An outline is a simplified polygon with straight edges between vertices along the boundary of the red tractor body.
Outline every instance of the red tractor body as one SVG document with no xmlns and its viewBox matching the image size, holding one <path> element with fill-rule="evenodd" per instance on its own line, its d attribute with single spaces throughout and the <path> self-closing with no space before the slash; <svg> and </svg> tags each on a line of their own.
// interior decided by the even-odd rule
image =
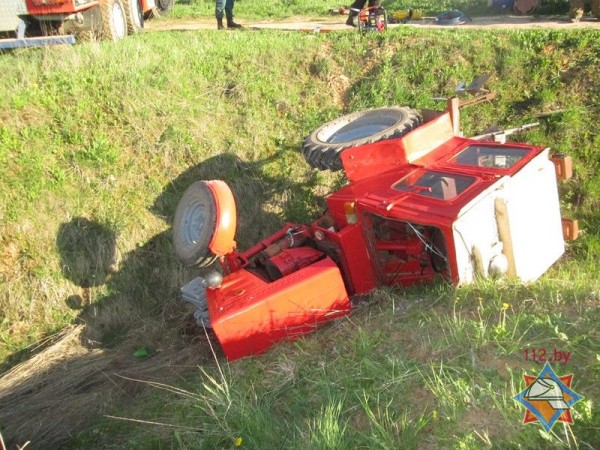
<svg viewBox="0 0 600 450">
<path fill-rule="evenodd" d="M 232 273 L 223 279 L 223 285 L 218 289 L 208 289 L 207 296 L 211 325 L 228 359 L 233 360 L 250 355 L 262 353 L 278 341 L 294 338 L 312 331 L 320 324 L 349 313 L 351 309 L 349 300 L 339 268 L 329 257 L 325 256 L 312 264 L 274 281 L 267 280 L 250 271 L 243 269 Z"/>
<path fill-rule="evenodd" d="M 214 252 L 220 260 L 224 276 L 199 277 L 182 289 L 184 298 L 196 305 L 198 320 L 213 329 L 229 360 L 262 353 L 276 342 L 297 337 L 313 330 L 318 325 L 351 312 L 349 296 L 368 292 L 379 286 L 395 285 L 408 286 L 443 278 L 455 284 L 472 282 L 477 276 L 508 276 L 532 282 L 549 268 L 564 251 L 563 231 L 559 208 L 555 167 L 545 148 L 531 145 L 467 139 L 459 136 L 457 112 L 423 112 L 424 123 L 401 137 L 346 148 L 339 155 L 350 184 L 327 197 L 328 212 L 309 225 L 285 224 L 282 229 L 247 251 Z M 214 227 L 218 231 L 223 212 L 221 195 L 212 195 L 219 214 Z M 175 242 L 183 222 L 176 218 Z M 181 204 L 177 211 L 190 208 Z M 228 206 L 228 216 L 235 215 Z"/>
</svg>

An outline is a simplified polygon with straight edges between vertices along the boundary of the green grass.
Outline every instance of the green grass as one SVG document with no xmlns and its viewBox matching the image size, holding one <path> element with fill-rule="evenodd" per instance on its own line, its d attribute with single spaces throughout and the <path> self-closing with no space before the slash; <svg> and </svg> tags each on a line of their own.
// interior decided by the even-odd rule
<svg viewBox="0 0 600 450">
<path fill-rule="evenodd" d="M 189 310 L 177 300 L 179 287 L 194 275 L 173 261 L 169 227 L 179 197 L 193 180 L 219 178 L 231 184 L 239 206 L 239 246 L 246 248 L 287 220 L 309 221 L 324 208 L 322 197 L 344 181 L 340 175 L 310 171 L 298 150 L 302 138 L 316 126 L 343 113 L 369 107 L 403 103 L 418 108 L 443 107 L 431 97 L 450 94 L 459 82 L 490 71 L 497 100 L 462 111 L 463 130 L 470 136 L 494 124 L 509 127 L 532 121 L 538 113 L 556 111 L 526 136 L 527 140 L 574 156 L 576 177 L 561 186 L 564 214 L 579 219 L 585 233 L 541 280 L 527 287 L 501 281 L 457 288 L 441 284 L 408 290 L 378 290 L 352 315 L 303 340 L 278 346 L 265 356 L 217 366 L 209 355 L 200 368 L 173 368 L 164 382 L 186 390 L 175 393 L 142 385 L 137 392 L 102 403 L 101 413 L 182 427 L 178 428 L 93 416 L 70 444 L 76 448 L 236 448 L 275 448 L 532 448 L 595 447 L 600 441 L 600 417 L 595 403 L 600 397 L 600 337 L 596 329 L 600 305 L 597 256 L 600 250 L 598 141 L 600 35 L 587 31 L 491 31 L 393 29 L 383 35 L 361 37 L 353 32 L 319 35 L 271 31 L 220 34 L 216 31 L 145 33 L 120 42 L 11 52 L 0 55 L 0 211 L 0 363 L 4 370 L 36 353 L 35 345 L 72 322 L 85 322 L 87 344 L 105 351 L 148 347 L 153 355 L 205 340 L 199 330 L 188 331 Z M 570 365 L 554 367 L 559 374 L 575 373 L 574 389 L 587 398 L 575 406 L 573 427 L 556 426 L 550 435 L 536 425 L 521 426 L 524 409 L 511 399 L 523 388 L 522 373 L 537 374 L 542 365 L 524 359 L 525 348 L 571 351 Z M 122 369 L 136 370 L 134 359 Z"/>
</svg>

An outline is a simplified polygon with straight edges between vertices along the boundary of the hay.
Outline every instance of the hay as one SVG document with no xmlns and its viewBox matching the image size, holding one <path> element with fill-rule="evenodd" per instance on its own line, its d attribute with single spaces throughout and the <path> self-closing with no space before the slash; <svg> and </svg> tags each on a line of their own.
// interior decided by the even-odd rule
<svg viewBox="0 0 600 450">
<path fill-rule="evenodd" d="M 93 418 L 105 412 L 115 402 L 138 394 L 146 386 L 119 376 L 116 372 L 132 374 L 137 378 L 146 378 L 150 375 L 173 378 L 173 371 L 179 373 L 181 367 L 194 368 L 198 362 L 198 348 L 187 345 L 166 349 L 150 358 L 142 360 L 133 358 L 130 346 L 125 345 L 117 349 L 88 349 L 80 344 L 84 325 L 70 326 L 62 331 L 51 346 L 0 376 L 0 428 L 9 449 L 31 440 L 29 448 L 58 448 L 83 428 Z"/>
</svg>

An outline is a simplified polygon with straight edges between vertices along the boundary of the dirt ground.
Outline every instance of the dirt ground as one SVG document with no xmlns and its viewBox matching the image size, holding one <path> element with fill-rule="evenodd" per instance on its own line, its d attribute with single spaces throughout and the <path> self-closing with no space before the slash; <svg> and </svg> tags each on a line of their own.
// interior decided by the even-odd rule
<svg viewBox="0 0 600 450">
<path fill-rule="evenodd" d="M 570 23 L 567 16 L 523 16 L 501 15 L 502 16 L 477 17 L 462 25 L 438 25 L 432 18 L 412 21 L 405 24 L 390 24 L 389 28 L 403 27 L 426 28 L 466 28 L 489 29 L 583 29 L 600 30 L 600 20 L 591 17 L 587 17 L 577 23 Z M 354 29 L 344 24 L 348 16 L 337 14 L 325 16 L 321 19 L 312 19 L 304 17 L 295 17 L 287 20 L 275 22 L 271 21 L 250 21 L 240 17 L 235 17 L 245 28 L 254 30 L 269 29 L 312 32 L 348 31 Z M 204 18 L 195 20 L 185 20 L 169 19 L 145 22 L 146 31 L 189 31 L 216 28 L 216 22 L 211 19 Z"/>
</svg>

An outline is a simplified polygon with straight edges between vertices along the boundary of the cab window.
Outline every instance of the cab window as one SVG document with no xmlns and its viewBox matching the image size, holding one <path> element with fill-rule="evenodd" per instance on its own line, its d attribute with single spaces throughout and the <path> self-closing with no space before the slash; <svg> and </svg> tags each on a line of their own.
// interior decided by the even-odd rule
<svg viewBox="0 0 600 450">
<path fill-rule="evenodd" d="M 449 163 L 461 165 L 499 169 L 508 169 L 512 167 L 516 164 L 529 153 L 530 149 L 514 148 L 502 146 L 471 145 L 449 160 Z"/>
<path fill-rule="evenodd" d="M 407 176 L 395 184 L 393 188 L 399 191 L 413 192 L 419 195 L 430 197 L 443 200 L 449 200 L 456 197 L 474 183 L 475 179 L 474 177 L 439 172 L 419 170 Z"/>
</svg>

